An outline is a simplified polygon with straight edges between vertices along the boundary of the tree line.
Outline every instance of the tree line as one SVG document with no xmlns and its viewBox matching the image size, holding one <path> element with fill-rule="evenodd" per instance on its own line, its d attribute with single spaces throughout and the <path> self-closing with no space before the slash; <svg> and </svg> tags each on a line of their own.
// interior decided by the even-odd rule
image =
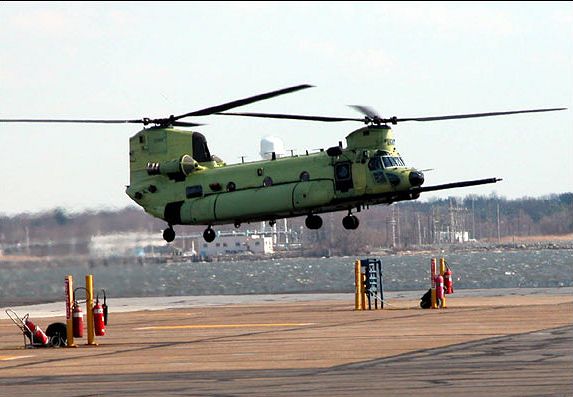
<svg viewBox="0 0 573 397">
<path fill-rule="evenodd" d="M 390 206 L 375 206 L 355 213 L 360 220 L 360 227 L 352 232 L 343 229 L 342 222 L 345 212 L 323 214 L 323 227 L 319 230 L 304 229 L 304 217 L 290 219 L 288 224 L 307 248 L 325 250 L 333 254 L 351 255 L 368 249 L 406 247 L 452 242 L 457 239 L 469 241 L 495 240 L 510 236 L 519 237 L 532 236 L 565 235 L 573 233 L 573 193 L 563 193 L 535 198 L 505 199 L 494 194 L 487 196 L 470 195 L 462 198 L 435 199 L 427 201 L 415 201 L 398 203 Z M 92 236 L 128 232 L 144 232 L 160 234 L 166 223 L 147 215 L 141 208 L 129 207 L 120 210 L 90 211 L 79 213 L 69 213 L 59 208 L 44 213 L 7 216 L 0 215 L 0 249 L 6 253 L 22 251 L 17 247 L 29 246 L 72 245 L 81 252 Z M 178 226 L 181 234 L 201 234 L 205 226 Z M 254 224 L 244 224 L 240 230 L 253 230 L 260 225 Z M 218 226 L 219 230 L 234 230 L 233 225 Z"/>
</svg>

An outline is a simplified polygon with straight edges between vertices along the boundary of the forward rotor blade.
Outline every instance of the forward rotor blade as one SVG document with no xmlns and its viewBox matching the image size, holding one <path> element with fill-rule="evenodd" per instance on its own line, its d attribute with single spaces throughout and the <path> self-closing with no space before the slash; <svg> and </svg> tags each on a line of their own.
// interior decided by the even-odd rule
<svg viewBox="0 0 573 397">
<path fill-rule="evenodd" d="M 395 120 L 389 119 L 383 119 L 384 122 L 388 122 L 419 121 L 432 121 L 454 119 L 473 118 L 506 115 L 512 114 L 544 112 L 565 110 L 568 108 L 550 108 L 548 109 L 519 110 L 517 111 L 495 112 L 482 113 L 466 114 L 452 115 L 442 116 L 422 117 L 412 118 L 396 118 Z"/>
<path fill-rule="evenodd" d="M 173 119 L 176 120 L 191 116 L 202 116 L 209 115 L 225 111 L 237 107 L 278 96 L 304 89 L 313 87 L 312 85 L 304 84 L 303 85 L 299 85 L 254 96 L 238 100 L 192 112 L 177 116 Z"/>
<path fill-rule="evenodd" d="M 354 109 L 368 117 L 372 119 L 381 119 L 381 116 L 372 108 L 368 106 L 358 105 L 347 105 L 350 107 Z"/>
<path fill-rule="evenodd" d="M 172 123 L 169 125 L 176 127 L 192 127 L 201 126 L 205 124 L 198 123 L 184 122 L 180 121 L 176 121 Z"/>
<path fill-rule="evenodd" d="M 357 121 L 364 122 L 365 120 L 361 118 L 345 118 L 337 117 L 315 116 L 298 115 L 282 114 L 260 113 L 240 113 L 227 112 L 223 113 L 217 113 L 215 114 L 222 115 L 243 116 L 250 117 L 285 119 L 303 120 L 316 121 L 329 122 L 350 121 Z"/>
</svg>

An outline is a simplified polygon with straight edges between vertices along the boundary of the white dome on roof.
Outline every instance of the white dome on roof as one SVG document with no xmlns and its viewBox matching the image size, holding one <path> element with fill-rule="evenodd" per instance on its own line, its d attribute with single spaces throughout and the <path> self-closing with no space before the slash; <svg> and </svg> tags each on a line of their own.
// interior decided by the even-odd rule
<svg viewBox="0 0 573 397">
<path fill-rule="evenodd" d="M 282 139 L 278 137 L 274 136 L 266 136 L 261 139 L 260 144 L 260 154 L 261 158 L 267 160 L 271 159 L 273 151 L 277 157 L 281 157 L 285 155 L 284 143 Z"/>
</svg>

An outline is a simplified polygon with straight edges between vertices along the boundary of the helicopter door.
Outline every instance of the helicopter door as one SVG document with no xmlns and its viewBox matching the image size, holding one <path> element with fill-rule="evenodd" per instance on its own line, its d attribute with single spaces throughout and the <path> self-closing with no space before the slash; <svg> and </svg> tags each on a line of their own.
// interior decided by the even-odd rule
<svg viewBox="0 0 573 397">
<path fill-rule="evenodd" d="M 336 190 L 342 192 L 346 192 L 353 188 L 352 171 L 352 164 L 349 160 L 344 162 L 340 162 L 335 164 L 334 168 L 335 180 L 335 186 Z"/>
</svg>

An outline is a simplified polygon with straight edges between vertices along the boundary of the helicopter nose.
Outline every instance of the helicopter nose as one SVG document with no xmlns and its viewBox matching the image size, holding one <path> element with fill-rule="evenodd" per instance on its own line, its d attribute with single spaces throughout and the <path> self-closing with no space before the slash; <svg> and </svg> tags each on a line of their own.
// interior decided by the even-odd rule
<svg viewBox="0 0 573 397">
<path fill-rule="evenodd" d="M 411 171 L 409 175 L 409 181 L 412 186 L 421 186 L 424 182 L 424 174 L 420 171 Z"/>
</svg>

